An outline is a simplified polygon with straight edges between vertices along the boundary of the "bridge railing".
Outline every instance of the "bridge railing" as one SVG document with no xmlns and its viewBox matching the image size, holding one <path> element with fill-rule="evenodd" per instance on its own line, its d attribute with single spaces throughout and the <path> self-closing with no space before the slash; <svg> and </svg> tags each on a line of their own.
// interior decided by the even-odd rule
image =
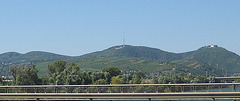
<svg viewBox="0 0 240 101">
<path fill-rule="evenodd" d="M 194 84 L 130 84 L 110 85 L 39 85 L 19 86 L 0 86 L 0 93 L 161 93 L 180 92 L 239 92 L 240 90 L 240 83 L 198 83 Z M 223 90 L 226 88 L 232 88 L 232 90 L 228 91 Z"/>
</svg>

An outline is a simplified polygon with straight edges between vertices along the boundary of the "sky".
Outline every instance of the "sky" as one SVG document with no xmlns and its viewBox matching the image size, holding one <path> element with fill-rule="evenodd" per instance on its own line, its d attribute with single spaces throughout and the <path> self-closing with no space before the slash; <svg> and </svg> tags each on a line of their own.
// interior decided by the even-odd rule
<svg viewBox="0 0 240 101">
<path fill-rule="evenodd" d="M 146 46 L 176 53 L 181 53 L 196 50 L 201 47 L 214 44 L 227 49 L 240 55 L 240 5 L 240 0 L 0 0 L 0 53 L 11 52 L 18 52 L 23 54 L 32 51 L 43 51 L 72 56 L 78 56 L 89 53 L 106 49 L 110 47 L 123 44 L 123 36 L 127 45 L 140 46 Z"/>
</svg>

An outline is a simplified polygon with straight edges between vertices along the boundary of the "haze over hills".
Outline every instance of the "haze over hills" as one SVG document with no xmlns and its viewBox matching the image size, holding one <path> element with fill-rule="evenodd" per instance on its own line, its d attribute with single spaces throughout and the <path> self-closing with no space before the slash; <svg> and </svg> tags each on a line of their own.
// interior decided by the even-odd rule
<svg viewBox="0 0 240 101">
<path fill-rule="evenodd" d="M 210 74 L 222 75 L 226 73 L 240 73 L 240 56 L 221 47 L 216 46 L 213 45 L 202 47 L 197 50 L 189 52 L 181 53 L 175 53 L 164 51 L 159 49 L 142 46 L 136 46 L 126 45 L 124 46 L 117 46 L 111 47 L 105 50 L 91 53 L 76 57 L 65 56 L 51 53 L 34 51 L 36 52 L 30 52 L 25 54 L 21 54 L 14 52 L 5 53 L 0 55 L 1 69 L 0 70 L 3 71 L 11 65 L 14 64 L 18 64 L 31 63 L 36 64 L 38 69 L 39 69 L 40 75 L 45 75 L 47 72 L 47 65 L 52 63 L 56 60 L 65 60 L 69 63 L 74 63 L 78 64 L 82 71 L 99 71 L 103 68 L 111 66 L 117 66 L 125 72 L 135 71 L 137 70 L 141 70 L 147 73 L 156 73 L 160 74 L 173 73 L 190 73 L 200 75 L 205 75 L 206 71 Z"/>
</svg>

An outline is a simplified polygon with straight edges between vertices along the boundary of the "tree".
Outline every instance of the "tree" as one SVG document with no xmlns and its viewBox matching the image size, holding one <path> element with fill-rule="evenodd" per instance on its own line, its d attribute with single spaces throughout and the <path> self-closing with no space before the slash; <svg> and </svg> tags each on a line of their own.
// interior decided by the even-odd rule
<svg viewBox="0 0 240 101">
<path fill-rule="evenodd" d="M 85 85 L 92 84 L 92 80 L 91 75 L 93 73 L 89 72 L 83 72 L 85 73 L 81 73 L 82 83 L 83 84 Z"/>
<path fill-rule="evenodd" d="M 143 73 L 144 72 L 139 71 L 135 72 L 135 77 L 139 79 L 143 79 L 147 76 Z"/>
<path fill-rule="evenodd" d="M 139 71 L 138 71 L 136 72 L 135 73 L 135 78 L 133 78 L 133 83 L 136 84 L 140 84 L 142 81 L 146 76 L 143 72 Z"/>
<path fill-rule="evenodd" d="M 112 77 L 111 84 L 121 84 L 122 82 L 122 80 L 118 77 L 120 76 L 115 76 L 117 77 Z"/>
<path fill-rule="evenodd" d="M 156 77 L 152 77 L 152 81 L 153 79 L 152 83 L 154 84 L 158 84 L 159 82 L 158 83 L 158 78 Z"/>
<path fill-rule="evenodd" d="M 120 75 L 121 74 L 121 70 L 117 67 L 112 66 L 112 67 L 105 68 L 101 71 L 104 72 L 109 72 L 111 76 L 111 77 Z"/>
<path fill-rule="evenodd" d="M 131 74 L 123 74 L 125 75 L 121 75 L 121 78 L 123 82 L 121 83 L 126 84 L 132 83 L 129 81 L 132 81 L 132 77 L 133 78 Z"/>
<path fill-rule="evenodd" d="M 96 85 L 107 84 L 106 80 L 104 79 L 100 79 L 95 82 Z"/>
<path fill-rule="evenodd" d="M 57 73 L 58 74 L 62 72 L 62 70 L 63 72 L 65 68 L 66 70 L 66 61 L 55 61 L 53 65 L 48 65 L 49 73 L 50 76 L 52 73 Z"/>
<path fill-rule="evenodd" d="M 111 74 L 109 72 L 105 72 L 104 75 L 104 77 L 107 83 L 110 84 L 111 78 Z"/>
<path fill-rule="evenodd" d="M 68 70 L 70 71 L 79 72 L 80 70 L 79 66 L 77 64 L 73 63 L 71 64 L 69 64 Z"/>
<path fill-rule="evenodd" d="M 35 67 L 35 65 L 27 65 L 23 67 L 17 67 L 11 68 L 11 72 L 13 76 L 14 80 L 14 83 L 18 85 L 35 85 L 40 83 L 40 80 L 37 74 L 38 72 L 38 71 Z"/>
<path fill-rule="evenodd" d="M 49 73 L 50 78 L 49 79 L 50 84 L 58 84 L 62 85 L 65 84 L 69 85 L 76 84 L 81 84 L 87 80 L 87 79 L 80 75 L 80 69 L 78 65 L 74 63 L 72 63 L 68 65 L 66 61 L 55 61 L 54 64 L 48 65 Z"/>
</svg>

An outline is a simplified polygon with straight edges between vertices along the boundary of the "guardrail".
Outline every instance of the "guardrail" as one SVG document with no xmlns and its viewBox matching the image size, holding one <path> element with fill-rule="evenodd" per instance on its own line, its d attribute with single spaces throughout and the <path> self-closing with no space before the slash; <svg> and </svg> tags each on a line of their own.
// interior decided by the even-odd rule
<svg viewBox="0 0 240 101">
<path fill-rule="evenodd" d="M 217 89 L 217 91 L 218 92 L 224 92 L 223 89 L 226 88 L 232 87 L 232 91 L 228 91 L 231 92 L 235 92 L 239 91 L 240 83 L 197 83 L 193 84 L 129 84 L 109 85 L 39 85 L 19 86 L 0 86 L 0 93 L 160 93 L 179 92 L 199 92 L 197 91 L 206 92 L 212 92 L 211 90 L 210 89 Z M 216 91 L 216 90 L 214 91 L 213 92 L 217 92 Z"/>
<path fill-rule="evenodd" d="M 239 90 L 240 86 L 240 83 L 198 83 L 194 84 L 132 84 L 110 85 L 40 85 L 18 86 L 0 86 L 0 100 L 38 100 L 36 101 L 45 100 L 91 100 L 89 101 L 96 100 L 149 100 L 147 101 L 156 100 L 214 100 L 212 101 L 219 100 L 240 100 L 240 94 Z M 223 90 L 230 87 L 232 87 L 232 90 L 228 91 Z M 212 89 L 216 89 L 213 92 Z"/>
</svg>

